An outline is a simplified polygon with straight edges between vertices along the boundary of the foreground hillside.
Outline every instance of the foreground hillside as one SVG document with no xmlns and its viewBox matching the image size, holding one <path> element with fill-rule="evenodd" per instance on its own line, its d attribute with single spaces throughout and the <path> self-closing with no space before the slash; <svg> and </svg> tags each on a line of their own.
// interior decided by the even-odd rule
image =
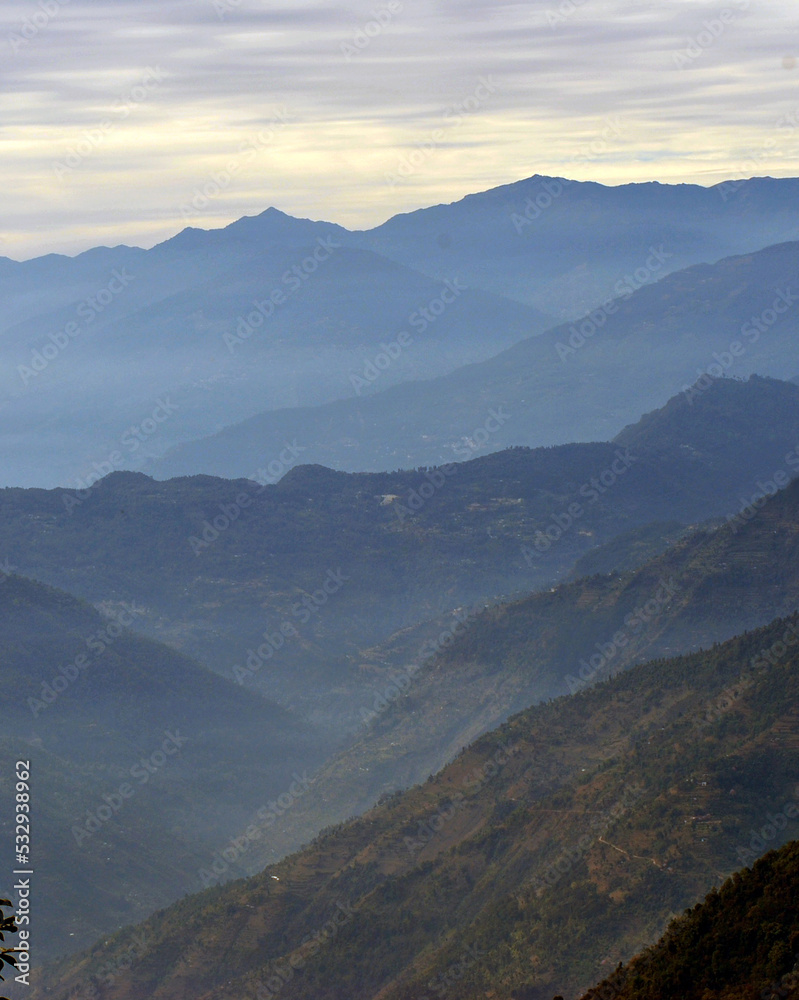
<svg viewBox="0 0 799 1000">
<path fill-rule="evenodd" d="M 634 441 L 511 450 L 438 469 L 350 475 L 312 466 L 293 467 L 276 486 L 198 477 L 159 483 L 141 474 L 113 473 L 86 493 L 11 489 L 0 492 L 0 550 L 23 572 L 96 603 L 128 601 L 145 610 L 136 627 L 176 645 L 218 671 L 340 728 L 361 726 L 360 703 L 371 674 L 361 669 L 364 650 L 421 621 L 557 583 L 589 549 L 652 521 L 675 520 L 688 524 L 734 511 L 763 484 L 785 484 L 799 464 L 799 385 L 754 377 L 746 383 L 720 379 L 693 401 L 681 396 L 625 434 Z"/>
<path fill-rule="evenodd" d="M 591 1000 L 609 993 L 620 1000 L 747 1000 L 751 997 L 794 997 L 799 989 L 799 911 L 795 905 L 799 894 L 799 841 L 795 840 L 778 851 L 771 852 L 709 894 L 706 899 L 672 923 L 661 940 L 586 995 L 582 1000 Z"/>
<path fill-rule="evenodd" d="M 421 781 L 444 766 L 462 748 L 515 713 L 545 699 L 585 689 L 646 659 L 682 654 L 723 641 L 799 609 L 799 480 L 751 512 L 757 515 L 715 529 L 695 531 L 634 572 L 591 577 L 486 610 L 467 622 L 454 617 L 440 622 L 432 640 L 419 638 L 401 647 L 401 667 L 388 670 L 376 694 L 359 702 L 364 728 L 362 736 L 323 767 L 313 790 L 262 839 L 248 848 L 245 868 L 222 868 L 226 877 L 275 860 L 324 826 L 361 812 L 385 794 Z M 426 664 L 412 654 L 433 648 L 438 654 Z"/>
<path fill-rule="evenodd" d="M 450 992 L 461 1000 L 489 996 L 544 1000 L 586 989 L 603 974 L 659 937 L 669 919 L 763 851 L 792 837 L 795 821 L 799 677 L 795 616 L 695 655 L 643 664 L 589 691 L 528 710 L 479 741 L 430 781 L 319 837 L 309 848 L 252 878 L 183 901 L 150 921 L 45 974 L 30 996 L 64 1000 L 116 962 L 120 972 L 103 984 L 103 999 L 226 1000 L 279 994 L 317 1000 L 401 1000 Z M 128 969 L 118 965 L 136 935 L 146 941 Z"/>
<path fill-rule="evenodd" d="M 248 693 L 173 650 L 129 631 L 139 613 L 134 605 L 110 619 L 67 594 L 13 575 L 0 582 L 0 702 L 2 761 L 30 760 L 34 796 L 33 853 L 37 875 L 37 951 L 43 956 L 62 954 L 143 916 L 194 889 L 201 866 L 258 809 L 292 785 L 293 773 L 316 767 L 332 747 L 286 711 Z M 0 828 L 6 844 L 13 844 L 13 767 L 4 767 L 0 779 Z"/>
</svg>

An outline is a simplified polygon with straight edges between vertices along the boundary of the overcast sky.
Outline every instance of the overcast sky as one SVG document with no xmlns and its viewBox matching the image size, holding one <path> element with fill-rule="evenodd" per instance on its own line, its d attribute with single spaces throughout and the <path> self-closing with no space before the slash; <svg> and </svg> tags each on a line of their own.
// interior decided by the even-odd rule
<svg viewBox="0 0 799 1000">
<path fill-rule="evenodd" d="M 399 212 L 449 200 L 538 173 L 617 183 L 651 180 L 708 184 L 743 175 L 794 176 L 799 145 L 799 9 L 795 0 L 706 2 L 702 0 L 532 0 L 508 4 L 494 0 L 392 0 L 347 4 L 294 0 L 290 7 L 254 0 L 5 0 L 0 9 L 3 205 L 0 254 L 20 259 L 52 251 L 74 253 L 97 244 L 153 245 L 189 224 L 212 228 L 273 205 L 291 214 L 334 221 L 352 228 L 368 228 Z"/>
</svg>

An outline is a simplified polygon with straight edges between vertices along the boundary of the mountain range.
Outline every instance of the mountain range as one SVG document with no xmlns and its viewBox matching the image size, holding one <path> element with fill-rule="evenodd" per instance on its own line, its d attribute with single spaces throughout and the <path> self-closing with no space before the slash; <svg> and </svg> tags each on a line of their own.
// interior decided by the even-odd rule
<svg viewBox="0 0 799 1000">
<path fill-rule="evenodd" d="M 357 238 L 375 251 L 422 272 L 439 276 L 457 270 L 470 285 L 533 304 L 559 319 L 572 319 L 614 295 L 652 279 L 645 264 L 655 248 L 663 247 L 673 255 L 658 273 L 665 273 L 799 238 L 795 202 L 799 181 L 763 177 L 705 187 L 689 184 L 634 183 L 615 186 L 536 175 L 527 179 L 471 195 L 459 201 L 399 215 Z"/>
<path fill-rule="evenodd" d="M 259 870 L 312 838 L 320 831 L 447 766 L 469 743 L 527 707 L 569 691 L 578 692 L 648 657 L 687 653 L 799 608 L 794 539 L 799 513 L 799 487 L 794 483 L 766 501 L 749 487 L 773 493 L 791 477 L 790 442 L 799 443 L 799 386 L 755 377 L 746 382 L 718 379 L 692 404 L 682 396 L 625 431 L 618 445 L 596 446 L 603 456 L 631 446 L 647 471 L 635 481 L 635 462 L 612 488 L 613 503 L 595 515 L 577 487 L 587 472 L 585 449 L 516 450 L 467 463 L 452 477 L 453 497 L 429 521 L 421 542 L 453 525 L 444 551 L 474 558 L 470 533 L 458 528 L 458 512 L 478 502 L 480 484 L 515 492 L 526 482 L 530 500 L 572 483 L 551 510 L 558 516 L 585 501 L 586 521 L 606 542 L 604 558 L 613 562 L 614 545 L 627 557 L 628 538 L 641 539 L 666 509 L 688 515 L 717 509 L 720 527 L 681 529 L 666 551 L 658 529 L 638 554 L 645 565 L 631 571 L 587 578 L 471 615 L 463 605 L 388 636 L 386 622 L 350 619 L 361 628 L 332 660 L 338 597 L 363 606 L 368 591 L 346 567 L 357 594 L 334 582 L 329 590 L 330 614 L 304 636 L 297 615 L 270 629 L 261 662 L 238 657 L 240 671 L 224 681 L 150 640 L 129 637 L 102 651 L 95 667 L 127 651 L 112 673 L 88 670 L 51 709 L 47 701 L 89 639 L 109 627 L 96 611 L 66 595 L 10 574 L 4 586 L 14 701 L 8 709 L 15 754 L 33 755 L 46 781 L 51 809 L 42 839 L 49 856 L 62 858 L 52 877 L 69 888 L 52 908 L 51 950 L 88 943 L 93 935 L 173 900 L 181 892 Z M 0 534 L 16 565 L 67 584 L 134 629 L 156 632 L 173 641 L 215 606 L 232 623 L 245 621 L 251 592 L 262 570 L 251 524 L 242 537 L 254 560 L 252 568 L 222 569 L 245 550 L 228 551 L 196 593 L 174 600 L 196 572 L 190 547 L 163 512 L 196 496 L 191 486 L 226 488 L 222 481 L 186 480 L 163 485 L 139 475 L 114 474 L 70 512 L 59 492 L 5 490 Z M 173 771 L 175 804 L 154 797 L 133 826 L 110 824 L 85 842 L 100 858 L 69 839 L 81 817 L 102 806 L 159 733 L 174 729 L 201 734 L 197 755 L 186 772 Z M 363 488 L 339 483 L 360 478 L 301 467 L 268 492 L 297 505 L 307 531 L 309 500 L 328 510 L 332 527 Z M 527 564 L 541 556 L 540 573 L 573 565 L 576 554 L 598 542 L 564 528 L 562 537 L 551 542 L 544 526 L 528 532 Z M 147 844 L 146 876 L 132 865 L 143 890 L 123 905 L 129 884 L 122 877 L 135 843 Z M 279 815 L 256 813 L 304 768 L 309 780 Z M 274 691 L 309 717 L 301 723 L 231 681 Z M 302 564 L 287 528 L 288 505 L 278 517 L 296 571 Z M 78 928 L 65 914 L 78 897 L 91 917 Z M 82 808 L 65 817 L 64 771 Z M 159 865 L 176 850 L 184 861 L 163 879 Z M 508 507 L 492 508 L 488 528 L 500 532 Z M 286 665 L 310 669 L 315 673 L 298 674 L 289 686 Z M 276 587 L 267 575 L 256 610 Z M 246 828 L 254 832 L 245 849 L 232 848 Z M 130 724 L 119 719 L 119 701 L 131 704 Z M 367 563 L 358 572 L 374 588 L 374 568 Z M 432 600 L 423 592 L 409 619 Z M 752 501 L 742 513 L 737 495 L 743 490 Z M 270 540 L 275 531 L 259 525 L 254 534 Z M 174 545 L 177 538 L 187 547 L 183 564 Z M 563 544 L 558 564 L 543 559 Z M 765 470 L 759 484 L 748 479 L 759 468 Z M 164 553 L 173 576 L 163 579 Z M 97 864 L 87 879 L 84 858 Z M 298 640 L 293 659 L 281 654 Z M 347 745 L 332 757 L 336 738 Z M 84 759 L 105 762 L 86 770 Z M 66 672 L 44 666 L 61 661 Z M 309 677 L 319 687 L 309 698 Z M 366 649 L 369 636 L 383 639 Z"/>
<path fill-rule="evenodd" d="M 212 231 L 189 228 L 149 250 L 120 246 L 0 265 L 0 405 L 5 486 L 0 489 L 0 754 L 30 777 L 33 986 L 8 985 L 12 1000 L 274 1000 L 275 996 L 327 1000 L 540 1000 L 678 997 L 730 1000 L 790 991 L 799 943 L 793 912 L 799 812 L 799 571 L 798 180 L 761 178 L 719 185 L 600 185 L 540 176 L 392 219 L 367 233 L 269 211 Z M 14 843 L 14 816 L 22 778 L 0 767 L 0 832 Z"/>
<path fill-rule="evenodd" d="M 447 285 L 366 250 L 340 243 L 337 227 L 295 220 L 270 211 L 250 225 L 247 219 L 220 232 L 187 231 L 151 250 L 98 248 L 74 258 L 41 259 L 6 268 L 1 315 L 5 484 L 81 483 L 104 472 L 140 467 L 147 455 L 158 454 L 175 442 L 200 436 L 266 409 L 354 395 L 350 374 L 402 333 L 429 327 L 425 353 L 403 352 L 384 376 L 383 383 L 443 372 L 486 357 L 550 324 L 535 308 L 469 288 L 454 275 Z"/>
<path fill-rule="evenodd" d="M 718 379 L 695 399 L 682 395 L 609 443 L 507 451 L 439 468 L 395 473 L 350 475 L 314 466 L 297 466 L 272 487 L 200 476 L 157 482 L 140 473 L 113 473 L 86 492 L 7 489 L 0 495 L 0 549 L 19 572 L 111 608 L 125 601 L 143 609 L 136 627 L 157 639 L 172 643 L 213 669 L 339 730 L 360 726 L 359 700 L 365 684 L 360 652 L 426 620 L 556 584 L 589 549 L 653 522 L 675 520 L 688 524 L 734 513 L 764 485 L 773 491 L 789 482 L 799 464 L 799 385 L 754 377 L 746 382 Z"/>
<path fill-rule="evenodd" d="M 97 247 L 72 259 L 53 255 L 22 262 L 0 259 L 0 408 L 6 485 L 81 486 L 111 470 L 143 468 L 173 446 L 207 436 L 269 410 L 314 407 L 423 377 L 430 378 L 485 360 L 566 318 L 571 321 L 674 271 L 754 251 L 799 238 L 799 217 L 792 207 L 797 180 L 754 179 L 740 185 L 705 189 L 689 185 L 625 185 L 618 188 L 539 177 L 397 218 L 370 232 L 352 232 L 330 223 L 294 219 L 272 209 L 219 230 L 188 229 L 152 249 Z M 409 427 L 408 458 L 393 459 L 400 442 L 388 437 L 382 454 L 385 464 L 374 466 L 375 441 L 360 446 L 361 431 L 344 420 L 336 433 L 336 449 L 361 449 L 360 470 L 428 462 Z M 474 423 L 471 408 L 430 424 L 438 448 L 469 436 L 487 418 L 490 403 Z M 595 415 L 617 429 L 682 388 L 659 380 L 642 405 L 640 397 L 617 417 L 604 400 Z M 253 467 L 231 473 L 241 477 L 280 461 L 285 435 L 275 450 L 267 434 Z M 749 315 L 739 316 L 721 348 L 710 338 L 696 365 L 711 365 L 713 350 L 726 350 Z M 738 373 L 776 374 L 767 350 L 756 367 L 743 366 Z M 552 429 L 526 441 L 519 426 L 511 443 L 551 444 Z M 570 422 L 559 441 L 584 439 L 583 423 Z M 287 439 L 308 448 L 316 438 L 301 439 L 303 412 Z M 549 389 L 534 383 L 536 397 L 559 387 L 551 370 Z M 341 456 L 327 455 L 322 463 L 336 465 Z M 607 435 L 599 427 L 588 439 Z"/>
<path fill-rule="evenodd" d="M 600 440 L 615 436 L 627 424 L 682 391 L 690 401 L 698 398 L 715 376 L 745 377 L 756 373 L 780 377 L 799 371 L 797 344 L 799 243 L 793 242 L 677 272 L 633 292 L 631 288 L 580 319 L 522 341 L 490 359 L 429 380 L 404 383 L 366 397 L 264 413 L 199 441 L 179 445 L 149 467 L 158 478 L 203 472 L 231 477 L 251 474 L 262 455 L 277 455 L 289 440 L 303 448 L 304 460 L 350 471 L 437 464 L 513 445 L 547 445 Z"/>
</svg>

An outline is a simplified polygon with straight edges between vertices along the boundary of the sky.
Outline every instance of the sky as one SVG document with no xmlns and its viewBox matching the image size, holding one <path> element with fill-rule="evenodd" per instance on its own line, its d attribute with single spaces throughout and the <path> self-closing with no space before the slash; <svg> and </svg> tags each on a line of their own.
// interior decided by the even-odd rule
<svg viewBox="0 0 799 1000">
<path fill-rule="evenodd" d="M 799 11 L 796 1 L 612 0 L 384 0 L 346 4 L 294 0 L 291 6 L 250 0 L 6 0 L 0 8 L 2 107 L 0 131 L 3 204 L 0 254 L 21 260 L 51 252 L 74 254 L 95 245 L 128 244 L 149 247 L 189 225 L 212 229 L 273 206 L 295 216 L 324 219 L 357 229 L 373 227 L 395 214 L 446 201 L 540 173 L 612 184 L 651 180 L 708 184 L 746 176 L 795 176 L 799 137 Z"/>
</svg>

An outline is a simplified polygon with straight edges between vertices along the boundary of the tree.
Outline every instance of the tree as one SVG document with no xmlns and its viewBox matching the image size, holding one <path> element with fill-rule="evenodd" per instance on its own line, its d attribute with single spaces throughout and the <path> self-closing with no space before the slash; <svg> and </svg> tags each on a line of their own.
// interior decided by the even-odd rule
<svg viewBox="0 0 799 1000">
<path fill-rule="evenodd" d="M 3 912 L 2 907 L 10 907 L 13 905 L 9 899 L 0 899 L 0 942 L 5 942 L 5 935 L 17 933 L 18 929 L 13 911 L 8 917 Z M 0 947 L 0 981 L 5 981 L 2 973 L 4 964 L 15 968 L 17 964 L 14 953 L 19 949 Z M 5 997 L 0 997 L 0 1000 L 9 1000 Z"/>
</svg>

